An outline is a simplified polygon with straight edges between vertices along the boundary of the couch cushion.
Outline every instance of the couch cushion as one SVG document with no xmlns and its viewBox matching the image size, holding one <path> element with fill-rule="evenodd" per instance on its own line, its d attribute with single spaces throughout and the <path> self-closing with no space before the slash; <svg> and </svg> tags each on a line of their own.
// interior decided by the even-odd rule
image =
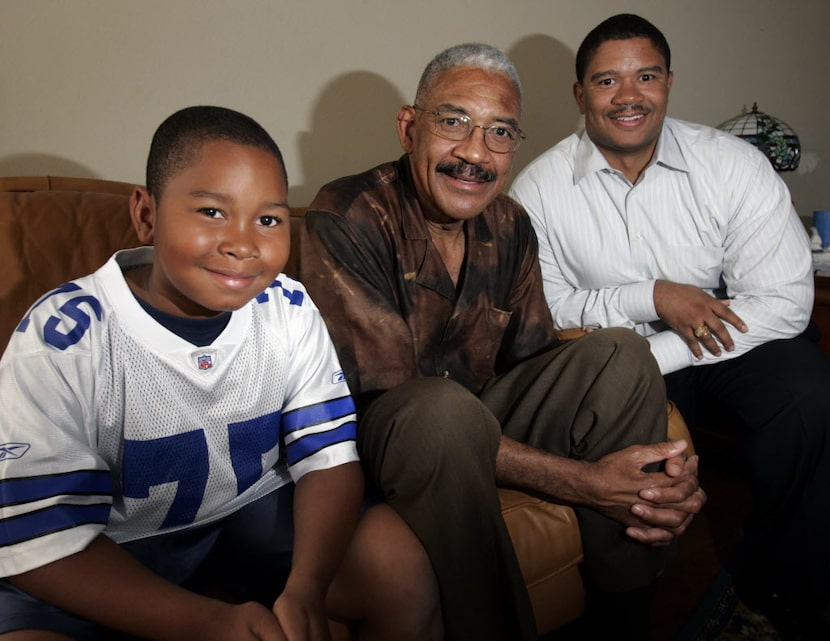
<svg viewBox="0 0 830 641">
<path fill-rule="evenodd" d="M 26 310 L 43 294 L 63 283 L 91 272 L 103 264 L 116 249 L 140 245 L 131 225 L 128 208 L 128 195 L 71 191 L 38 191 L 33 192 L 0 192 L 0 274 L 0 348 L 4 349 L 9 337 Z"/>
<path fill-rule="evenodd" d="M 504 519 L 511 537 L 532 603 L 538 630 L 544 633 L 571 621 L 581 614 L 584 606 L 584 590 L 578 566 L 583 557 L 581 539 L 575 514 L 571 508 L 549 502 L 514 489 L 499 487 L 498 492 Z"/>
</svg>

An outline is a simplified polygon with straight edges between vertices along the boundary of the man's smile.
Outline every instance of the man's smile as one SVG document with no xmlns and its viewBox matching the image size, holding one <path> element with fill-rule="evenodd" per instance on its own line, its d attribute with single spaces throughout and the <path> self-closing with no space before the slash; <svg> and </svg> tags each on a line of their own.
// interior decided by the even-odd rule
<svg viewBox="0 0 830 641">
<path fill-rule="evenodd" d="M 620 123 L 635 123 L 640 121 L 650 114 L 650 110 L 640 105 L 634 105 L 623 109 L 617 109 L 612 111 L 607 114 L 608 118 Z"/>
</svg>

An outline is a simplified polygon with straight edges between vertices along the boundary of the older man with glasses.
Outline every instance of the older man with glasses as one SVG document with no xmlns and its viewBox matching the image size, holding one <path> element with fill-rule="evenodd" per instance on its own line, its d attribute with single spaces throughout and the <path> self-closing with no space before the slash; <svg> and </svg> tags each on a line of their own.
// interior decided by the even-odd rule
<svg viewBox="0 0 830 641">
<path fill-rule="evenodd" d="M 576 507 L 583 535 L 589 613 L 612 624 L 591 637 L 646 638 L 648 594 L 666 554 L 663 545 L 682 533 L 706 499 L 697 482 L 697 458 L 684 459 L 685 442 L 666 442 L 666 396 L 660 374 L 644 340 L 629 330 L 607 329 L 559 346 L 544 297 L 535 236 L 526 213 L 502 192 L 520 141 L 521 91 L 516 70 L 503 53 L 485 44 L 457 45 L 435 57 L 423 73 L 414 104 L 400 108 L 396 129 L 405 154 L 400 160 L 325 185 L 310 206 L 303 231 L 302 276 L 329 327 L 359 409 L 358 446 L 370 486 L 404 518 L 427 549 L 440 586 L 447 640 L 526 641 L 537 638 L 527 593 L 499 507 L 495 485 L 511 485 Z"/>
</svg>

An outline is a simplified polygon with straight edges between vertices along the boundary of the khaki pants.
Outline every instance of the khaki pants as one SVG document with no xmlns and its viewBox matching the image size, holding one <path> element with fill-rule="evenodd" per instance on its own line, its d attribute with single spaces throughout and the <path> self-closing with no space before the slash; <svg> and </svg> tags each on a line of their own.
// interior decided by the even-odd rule
<svg viewBox="0 0 830 641">
<path fill-rule="evenodd" d="M 382 394 L 360 418 L 358 444 L 368 478 L 392 507 L 398 511 L 426 547 L 439 582 L 448 640 L 537 640 L 529 599 L 495 493 L 495 460 L 501 434 L 556 454 L 590 461 L 629 445 L 665 441 L 667 423 L 665 386 L 645 340 L 628 330 L 612 329 L 594 332 L 526 361 L 504 375 L 491 379 L 478 396 L 450 380 L 438 378 L 414 379 Z M 590 510 L 578 509 L 585 553 L 584 571 L 589 590 L 626 591 L 652 583 L 665 559 L 666 549 L 644 546 L 626 538 L 621 525 Z"/>
</svg>

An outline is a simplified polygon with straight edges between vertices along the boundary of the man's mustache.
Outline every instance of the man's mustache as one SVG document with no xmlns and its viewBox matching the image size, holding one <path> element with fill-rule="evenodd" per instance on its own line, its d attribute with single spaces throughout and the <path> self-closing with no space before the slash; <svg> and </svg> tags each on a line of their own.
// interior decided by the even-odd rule
<svg viewBox="0 0 830 641">
<path fill-rule="evenodd" d="M 456 162 L 447 162 L 440 162 L 436 168 L 437 172 L 446 174 L 456 178 L 465 179 L 471 179 L 483 182 L 491 182 L 496 180 L 497 176 L 496 172 L 484 168 L 479 165 L 471 164 L 462 161 Z"/>
<path fill-rule="evenodd" d="M 630 112 L 637 114 L 648 114 L 651 110 L 646 106 L 638 104 L 633 104 L 621 107 L 607 113 L 607 117 L 615 117 L 623 115 Z"/>
</svg>

